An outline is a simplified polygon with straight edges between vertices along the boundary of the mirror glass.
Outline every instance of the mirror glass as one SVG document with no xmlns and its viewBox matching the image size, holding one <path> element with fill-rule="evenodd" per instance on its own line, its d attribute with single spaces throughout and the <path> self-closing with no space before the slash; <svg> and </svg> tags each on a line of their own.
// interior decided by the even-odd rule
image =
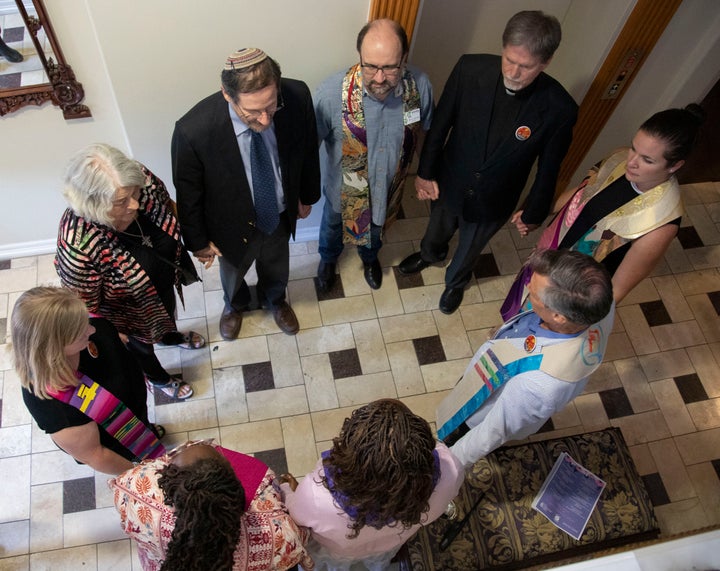
<svg viewBox="0 0 720 571">
<path fill-rule="evenodd" d="M 73 71 L 65 61 L 58 42 L 55 36 L 42 0 L 0 0 L 0 115 L 4 115 L 27 105 L 41 105 L 48 100 L 61 108 L 66 119 L 91 117 L 90 109 L 80 103 L 84 95 L 81 84 L 76 81 Z"/>
</svg>

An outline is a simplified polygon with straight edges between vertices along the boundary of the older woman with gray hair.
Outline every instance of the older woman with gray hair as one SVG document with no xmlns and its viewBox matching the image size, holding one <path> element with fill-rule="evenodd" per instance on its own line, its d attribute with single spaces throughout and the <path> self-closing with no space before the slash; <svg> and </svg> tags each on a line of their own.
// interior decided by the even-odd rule
<svg viewBox="0 0 720 571">
<path fill-rule="evenodd" d="M 154 352 L 153 343 L 176 345 L 186 349 L 199 349 L 206 345 L 204 337 L 196 332 L 180 333 L 175 322 L 176 305 L 175 290 L 183 300 L 181 285 L 188 285 L 200 279 L 180 238 L 180 230 L 171 199 L 163 183 L 141 164 L 108 144 L 92 144 L 71 157 L 65 174 L 64 194 L 70 206 L 65 212 L 60 223 L 55 264 L 62 283 L 78 293 L 91 313 L 107 318 L 127 340 L 127 346 L 138 359 L 148 380 L 169 396 L 178 399 L 188 399 L 194 392 L 187 383 L 171 375 L 163 368 Z"/>
</svg>

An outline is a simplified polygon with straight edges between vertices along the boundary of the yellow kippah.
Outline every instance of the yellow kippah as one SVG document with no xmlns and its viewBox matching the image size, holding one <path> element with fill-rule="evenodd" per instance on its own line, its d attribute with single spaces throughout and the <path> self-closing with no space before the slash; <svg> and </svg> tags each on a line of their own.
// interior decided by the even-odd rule
<svg viewBox="0 0 720 571">
<path fill-rule="evenodd" d="M 229 55 L 225 63 L 224 70 L 240 70 L 251 66 L 261 62 L 268 57 L 265 52 L 257 48 L 242 48 Z"/>
</svg>

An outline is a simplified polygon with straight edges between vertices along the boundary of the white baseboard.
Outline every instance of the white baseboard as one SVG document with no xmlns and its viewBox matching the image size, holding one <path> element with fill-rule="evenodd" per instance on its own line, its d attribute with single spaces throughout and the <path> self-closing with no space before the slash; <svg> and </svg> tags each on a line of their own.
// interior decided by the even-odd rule
<svg viewBox="0 0 720 571">
<path fill-rule="evenodd" d="M 0 260 L 4 260 L 32 256 L 50 254 L 55 252 L 56 248 L 56 239 L 48 239 L 38 241 L 17 243 L 5 245 L 0 245 Z M 306 242 L 318 239 L 319 227 L 298 228 L 296 232 L 295 242 Z"/>
<path fill-rule="evenodd" d="M 306 242 L 316 240 L 318 240 L 319 232 L 319 226 L 312 227 L 305 227 L 296 229 L 295 238 L 294 242 Z"/>
<path fill-rule="evenodd" d="M 5 260 L 24 257 L 51 254 L 55 252 L 56 248 L 57 240 L 55 238 L 51 239 L 28 242 L 24 242 L 5 245 L 0 245 L 0 260 Z"/>
</svg>

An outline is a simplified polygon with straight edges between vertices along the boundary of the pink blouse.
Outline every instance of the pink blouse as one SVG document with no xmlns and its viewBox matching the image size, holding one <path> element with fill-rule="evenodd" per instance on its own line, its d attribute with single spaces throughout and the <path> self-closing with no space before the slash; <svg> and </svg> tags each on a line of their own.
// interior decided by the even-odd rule
<svg viewBox="0 0 720 571">
<path fill-rule="evenodd" d="M 280 484 L 285 497 L 285 502 L 292 517 L 297 524 L 311 529 L 312 541 L 307 547 L 318 564 L 324 561 L 339 564 L 339 568 L 347 568 L 355 561 L 375 561 L 380 568 L 390 560 L 404 543 L 423 525 L 427 525 L 442 515 L 450 501 L 457 495 L 464 478 L 464 471 L 461 465 L 444 444 L 439 441 L 436 446 L 440 462 L 440 478 L 429 500 L 429 510 L 425 513 L 423 522 L 405 530 L 400 527 L 387 526 L 379 529 L 367 526 L 363 527 L 356 538 L 348 539 L 350 517 L 335 505 L 329 490 L 320 482 L 324 469 L 320 459 L 314 471 L 307 475 L 293 493 L 287 483 Z"/>
</svg>

